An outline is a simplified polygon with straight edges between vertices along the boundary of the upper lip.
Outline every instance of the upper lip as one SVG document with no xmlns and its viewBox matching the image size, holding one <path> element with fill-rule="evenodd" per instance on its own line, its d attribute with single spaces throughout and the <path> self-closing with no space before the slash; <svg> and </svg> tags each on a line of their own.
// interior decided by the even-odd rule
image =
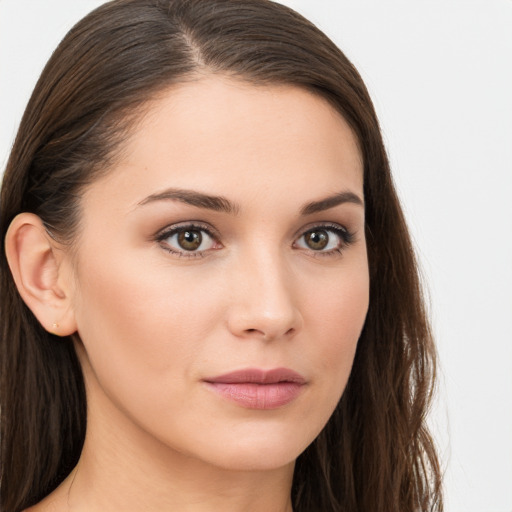
<svg viewBox="0 0 512 512">
<path fill-rule="evenodd" d="M 206 382 L 213 383 L 221 383 L 228 384 L 243 383 L 266 384 L 274 384 L 282 382 L 301 384 L 305 384 L 306 380 L 302 375 L 295 371 L 285 368 L 277 368 L 268 370 L 253 368 L 246 368 L 221 375 L 204 379 Z"/>
</svg>

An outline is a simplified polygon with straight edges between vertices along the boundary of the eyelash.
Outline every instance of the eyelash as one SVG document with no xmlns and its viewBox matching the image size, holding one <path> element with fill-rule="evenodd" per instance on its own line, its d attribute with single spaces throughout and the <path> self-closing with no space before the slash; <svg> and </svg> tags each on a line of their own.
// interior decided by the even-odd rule
<svg viewBox="0 0 512 512">
<path fill-rule="evenodd" d="M 193 258 L 204 257 L 208 250 L 198 251 L 187 251 L 185 250 L 181 251 L 174 249 L 166 243 L 165 245 L 165 240 L 175 235 L 188 231 L 199 231 L 204 232 L 216 243 L 219 237 L 208 225 L 199 223 L 189 222 L 190 223 L 176 225 L 168 227 L 161 231 L 155 236 L 155 240 L 159 243 L 163 249 L 172 254 L 181 258 Z"/>
<path fill-rule="evenodd" d="M 154 238 L 161 246 L 165 250 L 170 253 L 181 258 L 192 258 L 205 257 L 211 249 L 199 251 L 176 250 L 164 242 L 171 237 L 187 231 L 198 231 L 203 232 L 216 243 L 221 245 L 218 241 L 219 237 L 208 225 L 192 222 L 189 223 L 171 226 L 157 233 Z M 337 247 L 327 251 L 309 249 L 309 252 L 315 257 L 330 257 L 339 255 L 355 241 L 355 234 L 351 232 L 346 228 L 337 224 L 325 223 L 327 224 L 317 224 L 303 231 L 294 243 L 294 245 L 305 236 L 316 231 L 323 231 L 329 233 L 333 233 L 338 237 L 340 241 Z M 299 248 L 307 251 L 307 248 Z"/>
<path fill-rule="evenodd" d="M 308 249 L 314 257 L 330 257 L 340 255 L 351 245 L 355 242 L 355 234 L 339 224 L 326 223 L 315 225 L 302 232 L 302 234 L 296 239 L 299 240 L 306 236 L 308 233 L 312 233 L 316 231 L 324 231 L 328 233 L 333 233 L 338 237 L 340 241 L 338 246 L 328 251 L 324 251 L 320 250 L 316 251 L 312 249 Z"/>
</svg>

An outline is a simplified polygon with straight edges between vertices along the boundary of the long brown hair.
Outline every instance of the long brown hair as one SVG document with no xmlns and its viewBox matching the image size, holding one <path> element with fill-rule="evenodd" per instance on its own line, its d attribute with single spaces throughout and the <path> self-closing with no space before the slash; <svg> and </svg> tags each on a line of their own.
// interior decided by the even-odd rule
<svg viewBox="0 0 512 512">
<path fill-rule="evenodd" d="M 361 77 L 341 51 L 315 26 L 290 9 L 267 0 L 114 0 L 95 10 L 73 28 L 58 47 L 42 73 L 26 109 L 6 169 L 1 194 L 0 228 L 3 240 L 11 220 L 23 210 L 37 214 L 58 239 L 71 244 L 80 220 L 80 191 L 110 166 L 129 128 L 146 103 L 160 91 L 201 71 L 227 74 L 255 84 L 290 84 L 308 89 L 326 99 L 345 118 L 358 138 L 364 161 L 364 186 L 370 281 L 370 304 L 348 385 L 333 415 L 320 435 L 297 460 L 292 492 L 295 512 L 442 511 L 441 476 L 435 449 L 424 419 L 434 388 L 435 352 L 424 308 L 414 253 L 390 173 L 388 161 L 373 106 Z M 81 370 L 70 338 L 59 338 L 45 331 L 19 297 L 2 250 L 0 258 L 1 285 L 1 389 L 1 510 L 16 512 L 36 503 L 56 488 L 78 462 L 86 427 L 86 398 Z"/>
</svg>

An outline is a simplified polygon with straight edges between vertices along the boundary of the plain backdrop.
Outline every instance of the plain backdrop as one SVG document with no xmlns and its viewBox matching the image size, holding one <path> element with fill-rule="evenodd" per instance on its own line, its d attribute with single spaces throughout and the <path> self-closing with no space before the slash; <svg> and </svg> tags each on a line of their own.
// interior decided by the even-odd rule
<svg viewBox="0 0 512 512">
<path fill-rule="evenodd" d="M 512 0 L 285 0 L 287 4 L 302 13 L 325 31 L 357 66 L 367 84 L 379 115 L 398 188 L 413 234 L 431 300 L 431 314 L 440 354 L 441 376 L 437 402 L 430 419 L 439 444 L 446 473 L 446 512 L 512 512 Z M 0 0 L 0 165 L 3 170 L 22 112 L 37 78 L 50 53 L 74 22 L 103 1 L 93 0 Z"/>
</svg>

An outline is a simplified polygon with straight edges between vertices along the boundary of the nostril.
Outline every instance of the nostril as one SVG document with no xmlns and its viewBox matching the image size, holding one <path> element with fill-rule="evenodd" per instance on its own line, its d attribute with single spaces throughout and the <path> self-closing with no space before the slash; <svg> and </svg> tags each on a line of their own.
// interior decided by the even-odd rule
<svg viewBox="0 0 512 512">
<path fill-rule="evenodd" d="M 245 330 L 245 333 L 250 335 L 253 334 L 257 334 L 261 335 L 264 339 L 268 340 L 273 339 L 280 336 L 279 334 L 275 333 L 268 333 L 262 330 L 255 328 L 250 328 Z M 295 332 L 295 328 L 292 327 L 282 334 L 282 336 L 287 337 L 292 336 Z"/>
</svg>

